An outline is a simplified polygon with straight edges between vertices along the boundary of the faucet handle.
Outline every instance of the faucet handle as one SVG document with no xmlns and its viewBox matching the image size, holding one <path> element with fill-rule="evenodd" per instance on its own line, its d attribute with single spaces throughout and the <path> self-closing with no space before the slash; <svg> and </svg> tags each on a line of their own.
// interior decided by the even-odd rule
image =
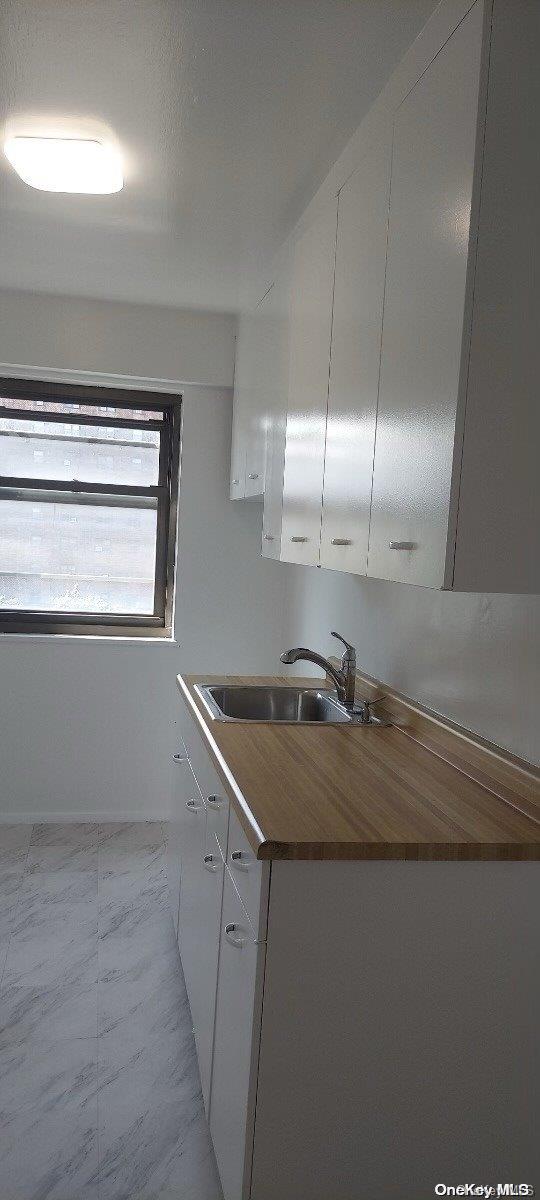
<svg viewBox="0 0 540 1200">
<path fill-rule="evenodd" d="M 356 651 L 354 646 L 350 643 L 341 635 L 335 631 L 331 631 L 331 636 L 335 638 L 341 642 L 345 646 L 348 658 L 356 658 Z"/>
</svg>

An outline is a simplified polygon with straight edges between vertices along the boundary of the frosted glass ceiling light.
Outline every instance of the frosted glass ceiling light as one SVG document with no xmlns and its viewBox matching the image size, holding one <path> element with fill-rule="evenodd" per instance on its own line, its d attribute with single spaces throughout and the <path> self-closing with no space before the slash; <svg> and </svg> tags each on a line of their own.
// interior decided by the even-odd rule
<svg viewBox="0 0 540 1200">
<path fill-rule="evenodd" d="M 119 154 L 113 147 L 95 139 L 26 136 L 15 136 L 7 139 L 4 146 L 6 157 L 24 182 L 36 189 L 55 192 L 106 194 L 119 191 L 123 185 L 122 167 Z"/>
</svg>

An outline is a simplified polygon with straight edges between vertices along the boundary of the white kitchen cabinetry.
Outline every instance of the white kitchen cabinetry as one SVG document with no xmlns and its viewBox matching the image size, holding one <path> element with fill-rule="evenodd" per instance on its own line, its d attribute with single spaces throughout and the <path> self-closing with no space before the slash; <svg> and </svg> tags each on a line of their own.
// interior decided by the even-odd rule
<svg viewBox="0 0 540 1200">
<path fill-rule="evenodd" d="M 281 548 L 281 560 L 315 566 L 319 561 L 320 530 L 328 388 L 337 205 L 336 196 L 325 205 L 296 243 L 292 268 L 289 367 L 289 396 L 286 435 Z"/>
<path fill-rule="evenodd" d="M 223 872 L 221 858 L 216 847 L 215 853 L 206 850 L 206 807 L 194 780 L 193 795 L 185 803 L 185 817 L 182 842 L 180 900 L 178 938 L 184 973 L 193 1022 L 205 1108 L 208 1112 L 211 1075 L 213 1032 L 219 946 L 219 926 Z"/>
<path fill-rule="evenodd" d="M 288 399 L 282 505 L 280 501 L 280 461 L 268 487 L 262 553 L 287 560 L 440 589 L 523 593 L 540 591 L 540 492 L 537 467 L 540 413 L 536 398 L 540 350 L 533 314 L 538 311 L 538 273 L 530 268 L 540 252 L 537 212 L 540 196 L 535 120 L 538 109 L 539 8 L 530 0 L 476 0 L 475 4 L 446 0 L 396 72 L 357 133 L 358 159 L 345 152 L 302 219 L 293 251 L 288 361 Z"/>
<path fill-rule="evenodd" d="M 265 950 L 264 943 L 258 944 L 255 932 L 229 874 L 225 868 L 220 956 L 210 1117 L 210 1127 L 225 1200 L 241 1200 L 249 1195 L 256 1082 L 256 1072 Z"/>
<path fill-rule="evenodd" d="M 231 459 L 230 499 L 252 498 L 263 495 L 264 489 L 266 450 L 266 415 L 269 365 L 266 361 L 267 342 L 266 337 L 267 314 L 270 302 L 271 286 L 254 310 L 241 316 L 237 338 Z"/>
<path fill-rule="evenodd" d="M 169 902 L 171 914 L 176 936 L 178 933 L 178 925 L 181 867 L 181 852 L 184 818 L 184 806 L 192 791 L 193 781 L 186 750 L 183 745 L 173 756 L 171 811 L 170 819 L 167 825 L 166 862 Z"/>
<path fill-rule="evenodd" d="M 347 181 L 339 194 L 331 352 L 331 366 L 326 437 L 320 556 L 320 566 L 366 575 L 367 561 L 384 290 L 390 168 L 390 140 L 378 140 L 365 157 L 356 173 Z"/>
<path fill-rule="evenodd" d="M 538 1149 L 529 1117 L 539 1085 L 531 1048 L 537 1041 L 537 1015 L 530 998 L 538 991 L 537 947 L 539 934 L 536 874 L 532 863 L 475 861 L 262 861 L 255 856 L 233 806 L 229 810 L 228 865 L 224 863 L 208 812 L 205 852 L 216 869 L 182 872 L 181 951 L 190 998 L 204 1095 L 225 1200 L 352 1200 L 357 1197 L 395 1196 L 398 1177 L 400 1200 L 415 1200 L 433 1190 L 433 1179 L 451 1177 L 452 1164 L 459 1160 L 465 1177 L 505 1178 L 509 1160 L 525 1179 L 538 1175 Z M 387 1143 L 394 1130 L 401 1130 L 399 1174 Z M 201 828 L 192 841 L 193 864 L 201 847 Z M 193 746 L 197 737 L 213 772 L 204 741 L 194 725 Z M 233 869 L 243 858 L 247 873 Z"/>
<path fill-rule="evenodd" d="M 285 445 L 288 399 L 290 275 L 290 264 L 287 258 L 277 269 L 273 287 L 267 295 L 263 334 L 265 348 L 264 361 L 266 375 L 265 384 L 265 398 L 266 456 L 262 540 L 262 556 L 279 560 L 281 549 L 281 536 Z"/>
<path fill-rule="evenodd" d="M 461 444 L 461 418 L 458 410 L 463 356 L 468 350 L 470 308 L 467 304 L 475 246 L 475 231 L 469 236 L 477 141 L 483 137 L 484 94 L 478 123 L 483 20 L 482 4 L 475 5 L 397 111 L 394 129 L 387 265 L 368 571 L 371 576 L 439 588 L 451 585 L 455 537 L 450 512 L 461 457 L 454 458 L 455 443 Z"/>
</svg>

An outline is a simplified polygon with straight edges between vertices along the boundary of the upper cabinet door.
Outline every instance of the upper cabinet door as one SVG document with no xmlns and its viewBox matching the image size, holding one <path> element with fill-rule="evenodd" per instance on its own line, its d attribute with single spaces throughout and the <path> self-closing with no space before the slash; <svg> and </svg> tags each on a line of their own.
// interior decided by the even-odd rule
<svg viewBox="0 0 540 1200">
<path fill-rule="evenodd" d="M 481 55 L 483 6 L 476 3 L 395 114 L 388 248 L 368 570 L 370 576 L 440 588 L 444 585 L 467 280 L 471 202 L 474 172 Z"/>
<path fill-rule="evenodd" d="M 320 566 L 366 575 L 380 357 L 386 254 L 390 165 L 390 143 L 381 141 L 367 154 L 359 169 L 344 186 L 339 195 L 330 381 L 327 423 Z"/>
<path fill-rule="evenodd" d="M 263 523 L 262 538 L 262 556 L 279 560 L 281 545 L 281 534 L 285 443 L 288 395 L 288 378 L 290 271 L 287 263 L 276 275 L 274 285 L 268 295 L 266 308 L 264 361 L 266 369 L 265 393 L 266 397 L 265 412 L 266 449 Z"/>
<path fill-rule="evenodd" d="M 264 403 L 264 367 L 262 361 L 264 350 L 265 296 L 256 308 L 241 316 L 239 324 L 236 353 L 231 462 L 230 499 L 240 499 L 262 495 L 264 490 L 265 440 L 264 419 L 262 410 Z"/>
<path fill-rule="evenodd" d="M 298 241 L 294 251 L 291 303 L 289 373 L 289 395 L 286 438 L 281 550 L 282 560 L 311 565 L 319 565 L 320 531 L 329 371 L 337 202 L 336 197 L 322 211 Z"/>
<path fill-rule="evenodd" d="M 266 421 L 268 365 L 268 337 L 267 330 L 273 285 L 269 289 L 259 302 L 250 319 L 251 339 L 249 354 L 249 392 L 247 414 L 246 449 L 246 472 L 245 497 L 263 496 L 264 491 L 265 462 L 266 448 Z"/>
<path fill-rule="evenodd" d="M 252 318 L 249 313 L 240 318 L 236 343 L 234 391 L 231 455 L 230 499 L 241 499 L 245 498 L 247 437 L 250 397 L 250 387 L 249 383 L 252 328 Z"/>
</svg>

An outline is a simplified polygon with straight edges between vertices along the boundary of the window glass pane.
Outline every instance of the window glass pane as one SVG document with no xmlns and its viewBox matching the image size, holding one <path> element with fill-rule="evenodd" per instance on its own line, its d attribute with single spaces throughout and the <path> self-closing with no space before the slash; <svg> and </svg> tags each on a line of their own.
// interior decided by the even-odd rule
<svg viewBox="0 0 540 1200">
<path fill-rule="evenodd" d="M 118 484 L 129 486 L 156 486 L 158 481 L 160 431 L 138 427 L 116 427 L 21 419 L 0 416 L 0 475 L 15 477 Z"/>
<path fill-rule="evenodd" d="M 107 404 L 89 404 L 52 401 L 45 399 L 27 399 L 0 397 L 0 407 L 33 413 L 85 414 L 92 417 L 98 414 L 109 417 L 116 417 L 126 420 L 134 420 L 139 424 L 146 421 L 161 421 L 163 417 L 163 410 L 156 408 L 143 409 L 119 407 Z"/>
<path fill-rule="evenodd" d="M 131 498 L 124 503 L 69 502 L 30 498 L 0 499 L 0 608 L 60 612 L 143 614 L 153 614 L 157 515 L 157 501 L 144 501 L 144 507 L 136 506 Z"/>
</svg>

